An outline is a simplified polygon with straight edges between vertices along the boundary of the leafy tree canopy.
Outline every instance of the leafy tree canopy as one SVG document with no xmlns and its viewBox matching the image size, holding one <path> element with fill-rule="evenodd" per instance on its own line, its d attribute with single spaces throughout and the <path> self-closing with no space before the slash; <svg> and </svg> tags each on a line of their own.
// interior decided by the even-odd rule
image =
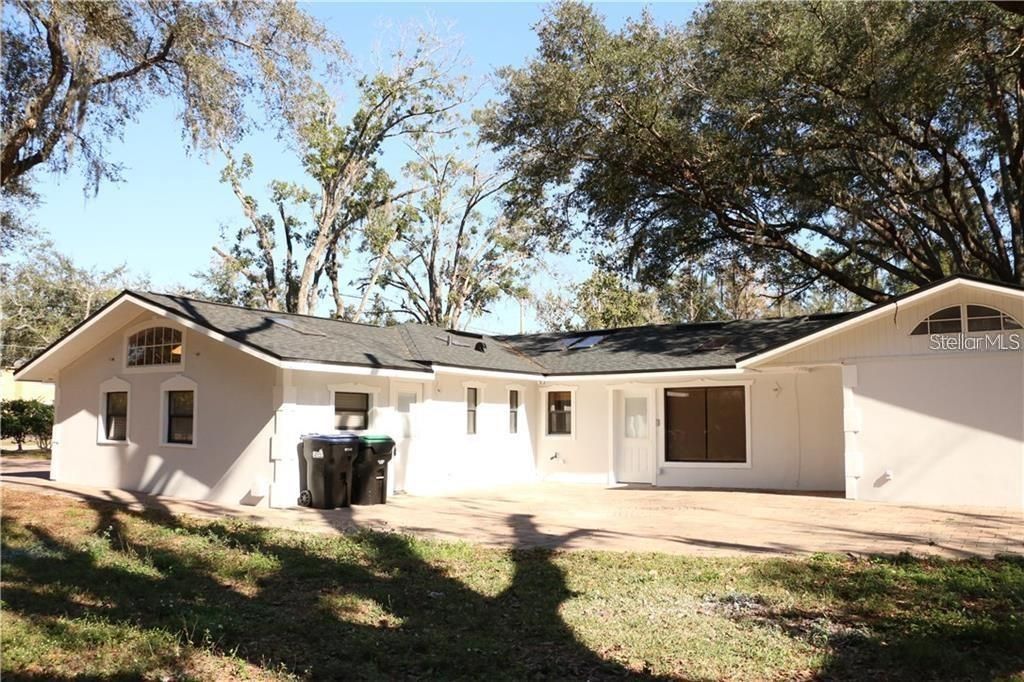
<svg viewBox="0 0 1024 682">
<path fill-rule="evenodd" d="M 43 164 L 64 172 L 76 160 L 85 169 L 88 186 L 95 188 L 102 178 L 118 178 L 118 166 L 104 156 L 104 143 L 120 135 L 128 121 L 155 97 L 174 97 L 181 103 L 180 116 L 186 137 L 192 145 L 207 149 L 220 141 L 236 139 L 252 121 L 245 108 L 249 95 L 258 95 L 261 109 L 272 116 L 290 117 L 295 99 L 308 89 L 312 67 L 311 52 L 322 51 L 330 58 L 341 57 L 341 47 L 330 38 L 323 26 L 291 2 L 220 1 L 186 2 L 176 0 L 79 2 L 71 0 L 4 0 L 2 39 L 4 44 L 2 111 L 2 183 L 4 194 L 30 195 L 29 172 Z"/>
<path fill-rule="evenodd" d="M 398 297 L 397 303 L 386 311 L 443 328 L 463 328 L 503 296 L 525 297 L 533 263 L 541 246 L 532 215 L 522 212 L 514 216 L 502 216 L 499 202 L 512 178 L 488 168 L 478 149 L 458 144 L 450 135 L 428 135 L 412 147 L 416 157 L 404 166 L 404 182 L 417 189 L 399 201 L 394 211 L 367 231 L 366 250 L 373 256 L 374 270 L 362 284 L 365 292 L 372 291 L 375 284 L 381 287 L 383 299 Z"/>
<path fill-rule="evenodd" d="M 549 232 L 561 237 L 578 229 L 611 254 L 617 267 L 635 268 L 646 282 L 662 282 L 680 266 L 709 256 L 746 262 L 787 292 L 832 282 L 870 301 L 883 301 L 902 290 L 960 272 L 1024 284 L 1024 18 L 985 3 L 803 3 L 711 3 L 685 27 L 658 26 L 647 14 L 612 32 L 593 8 L 572 2 L 556 6 L 538 26 L 540 45 L 535 58 L 523 68 L 503 70 L 503 96 L 485 121 L 487 139 L 504 151 L 525 202 L 546 202 Z"/>
<path fill-rule="evenodd" d="M 573 331 L 591 329 L 605 329 L 652 324 L 661 324 L 800 315 L 815 312 L 855 309 L 856 305 L 835 292 L 826 290 L 816 290 L 800 302 L 775 295 L 758 281 L 758 274 L 737 266 L 721 265 L 714 271 L 698 267 L 687 267 L 676 272 L 672 278 L 651 288 L 629 282 L 617 272 L 597 269 L 583 282 L 569 286 L 562 293 L 550 292 L 536 299 L 537 318 L 543 329 L 551 331 Z"/>
<path fill-rule="evenodd" d="M 124 264 L 107 272 L 77 266 L 71 257 L 56 250 L 55 245 L 46 239 L 36 238 L 19 245 L 19 257 L 12 262 L 5 263 L 0 278 L 0 327 L 2 331 L 2 345 L 0 363 L 4 367 L 14 367 L 37 354 L 95 311 L 125 288 L 147 288 L 147 280 L 131 276 Z"/>
<path fill-rule="evenodd" d="M 5 439 L 13 440 L 16 444 L 18 452 L 22 452 L 24 443 L 29 437 L 33 438 L 40 449 L 49 449 L 51 444 L 54 413 L 53 406 L 38 400 L 16 399 L 0 401 L 0 434 Z"/>
<path fill-rule="evenodd" d="M 572 331 L 590 329 L 607 329 L 660 323 L 666 321 L 658 307 L 657 297 L 651 292 L 642 291 L 626 282 L 614 272 L 595 271 L 589 278 L 578 284 L 571 286 L 564 295 L 549 293 L 537 302 L 537 318 L 544 329 L 550 331 Z"/>
<path fill-rule="evenodd" d="M 452 74 L 453 65 L 444 44 L 432 36 L 421 32 L 413 49 L 395 48 L 389 67 L 358 77 L 359 104 L 349 119 L 341 115 L 323 87 L 315 87 L 296 101 L 297 112 L 291 116 L 288 135 L 306 173 L 299 182 L 273 181 L 261 202 L 246 189 L 255 164 L 247 154 L 239 158 L 224 145 L 228 163 L 221 176 L 237 198 L 246 223 L 223 246 L 214 247 L 220 259 L 210 272 L 196 274 L 219 298 L 243 304 L 257 302 L 264 307 L 306 314 L 315 311 L 321 294 L 329 287 L 335 300 L 337 316 L 345 313 L 339 274 L 355 230 L 373 218 L 373 214 L 414 191 L 409 188 L 401 190 L 379 163 L 390 141 L 401 139 L 409 144 L 450 124 L 451 111 L 462 103 L 461 77 Z"/>
</svg>

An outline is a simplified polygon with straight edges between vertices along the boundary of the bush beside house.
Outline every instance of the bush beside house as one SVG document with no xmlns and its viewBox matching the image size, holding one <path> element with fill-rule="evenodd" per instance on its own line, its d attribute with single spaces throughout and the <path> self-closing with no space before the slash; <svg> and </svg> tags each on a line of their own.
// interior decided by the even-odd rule
<svg viewBox="0 0 1024 682">
<path fill-rule="evenodd" d="M 0 432 L 2 438 L 14 441 L 19 452 L 23 451 L 23 444 L 31 438 L 40 450 L 48 450 L 51 444 L 54 414 L 53 406 L 35 399 L 0 400 Z"/>
</svg>

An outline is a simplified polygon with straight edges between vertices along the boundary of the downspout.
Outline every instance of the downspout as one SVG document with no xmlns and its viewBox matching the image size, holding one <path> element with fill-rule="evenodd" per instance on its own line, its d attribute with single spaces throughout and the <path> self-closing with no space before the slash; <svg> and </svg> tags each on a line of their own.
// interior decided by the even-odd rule
<svg viewBox="0 0 1024 682">
<path fill-rule="evenodd" d="M 801 409 L 799 389 L 799 374 L 794 374 L 794 396 L 796 404 L 797 459 L 797 468 L 795 489 L 801 490 L 802 462 L 802 430 Z"/>
</svg>

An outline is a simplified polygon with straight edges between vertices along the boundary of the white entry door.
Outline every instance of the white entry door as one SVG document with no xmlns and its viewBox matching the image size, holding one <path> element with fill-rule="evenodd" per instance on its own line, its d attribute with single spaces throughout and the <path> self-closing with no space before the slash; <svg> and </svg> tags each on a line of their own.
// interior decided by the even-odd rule
<svg viewBox="0 0 1024 682">
<path fill-rule="evenodd" d="M 409 472 L 409 462 L 413 448 L 413 440 L 416 429 L 416 407 L 422 400 L 422 385 L 413 383 L 392 382 L 392 401 L 398 422 L 392 435 L 396 442 L 396 454 L 390 466 L 393 475 L 389 476 L 389 487 L 393 490 L 405 490 L 406 478 Z"/>
<path fill-rule="evenodd" d="M 653 392 L 648 389 L 627 389 L 618 391 L 618 404 L 615 413 L 620 422 L 615 430 L 617 437 L 615 452 L 615 478 L 620 483 L 654 483 L 655 458 Z"/>
</svg>

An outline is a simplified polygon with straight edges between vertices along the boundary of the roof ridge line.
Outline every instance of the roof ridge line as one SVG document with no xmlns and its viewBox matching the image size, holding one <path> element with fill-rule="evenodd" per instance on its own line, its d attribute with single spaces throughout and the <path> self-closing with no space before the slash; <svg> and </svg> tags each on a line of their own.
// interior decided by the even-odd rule
<svg viewBox="0 0 1024 682">
<path fill-rule="evenodd" d="M 838 311 L 826 312 L 806 313 L 795 315 L 768 317 L 734 318 L 723 320 L 710 320 L 690 322 L 676 322 L 593 329 L 587 329 L 560 331 L 548 331 L 520 334 L 505 334 L 495 335 L 490 337 L 498 340 L 512 338 L 519 339 L 543 336 L 578 336 L 583 337 L 588 335 L 609 334 L 626 331 L 646 329 L 671 329 L 685 327 L 711 327 L 715 326 L 724 327 L 731 324 L 740 323 L 777 322 L 792 320 L 797 320 L 822 316 L 845 316 L 853 314 L 859 311 Z"/>
<path fill-rule="evenodd" d="M 264 313 L 271 317 L 280 315 L 351 325 L 381 329 L 386 329 L 387 325 L 382 325 L 345 320 L 338 318 L 276 310 L 246 306 L 183 295 L 131 289 L 125 289 L 124 292 L 139 296 L 156 296 L 195 302 L 216 306 L 259 313 Z"/>
</svg>

